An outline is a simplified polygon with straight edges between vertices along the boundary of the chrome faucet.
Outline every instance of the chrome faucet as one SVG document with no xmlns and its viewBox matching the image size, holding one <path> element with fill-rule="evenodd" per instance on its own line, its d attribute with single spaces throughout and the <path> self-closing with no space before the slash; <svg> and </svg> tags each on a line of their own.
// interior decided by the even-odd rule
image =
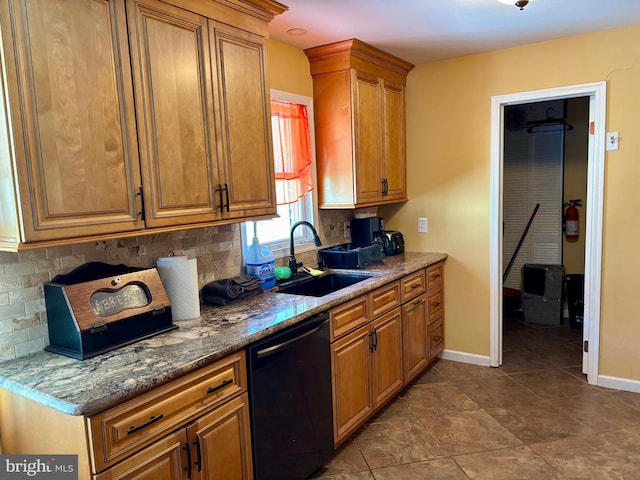
<svg viewBox="0 0 640 480">
<path fill-rule="evenodd" d="M 294 232 L 296 228 L 300 225 L 304 225 L 311 229 L 314 237 L 314 242 L 317 247 L 322 246 L 321 241 L 313 225 L 306 221 L 300 221 L 293 224 L 290 231 L 290 246 L 289 267 L 293 276 L 295 273 L 296 275 L 298 267 L 300 267 L 304 264 L 302 262 L 298 263 L 295 257 L 294 250 Z"/>
</svg>

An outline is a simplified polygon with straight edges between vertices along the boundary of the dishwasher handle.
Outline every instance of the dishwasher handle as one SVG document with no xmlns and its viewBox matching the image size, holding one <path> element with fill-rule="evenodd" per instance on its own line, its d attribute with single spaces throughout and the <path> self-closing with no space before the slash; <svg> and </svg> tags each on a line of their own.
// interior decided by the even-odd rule
<svg viewBox="0 0 640 480">
<path fill-rule="evenodd" d="M 326 319 L 320 323 L 320 324 L 308 331 L 298 336 L 283 342 L 257 351 L 256 356 L 257 359 L 261 359 L 270 355 L 274 354 L 303 339 L 319 331 L 327 324 L 329 320 L 327 314 L 319 316 Z"/>
</svg>

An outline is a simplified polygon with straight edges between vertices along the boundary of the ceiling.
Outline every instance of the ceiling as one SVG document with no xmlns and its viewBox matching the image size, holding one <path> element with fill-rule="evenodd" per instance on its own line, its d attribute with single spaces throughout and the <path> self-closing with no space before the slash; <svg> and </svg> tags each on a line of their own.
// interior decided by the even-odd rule
<svg viewBox="0 0 640 480">
<path fill-rule="evenodd" d="M 513 4 L 506 5 L 494 0 L 279 0 L 290 8 L 272 21 L 270 27 L 270 37 L 302 49 L 352 38 L 356 38 L 413 63 L 418 64 L 588 32 L 626 26 L 640 23 L 640 0 L 533 0 L 521 11 Z M 286 32 L 292 28 L 305 29 L 308 33 L 296 36 Z"/>
</svg>

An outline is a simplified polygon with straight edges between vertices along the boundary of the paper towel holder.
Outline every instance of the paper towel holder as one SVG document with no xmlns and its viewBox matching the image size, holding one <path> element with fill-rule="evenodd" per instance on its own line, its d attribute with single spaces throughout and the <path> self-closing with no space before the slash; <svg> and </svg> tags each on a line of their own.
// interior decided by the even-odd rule
<svg viewBox="0 0 640 480">
<path fill-rule="evenodd" d="M 44 284 L 45 301 L 49 326 L 49 344 L 45 350 L 79 359 L 89 358 L 157 334 L 178 328 L 172 322 L 171 305 L 156 268 L 144 269 L 122 265 L 112 265 L 100 262 L 90 262 L 79 267 L 67 274 L 57 276 L 50 282 Z"/>
</svg>

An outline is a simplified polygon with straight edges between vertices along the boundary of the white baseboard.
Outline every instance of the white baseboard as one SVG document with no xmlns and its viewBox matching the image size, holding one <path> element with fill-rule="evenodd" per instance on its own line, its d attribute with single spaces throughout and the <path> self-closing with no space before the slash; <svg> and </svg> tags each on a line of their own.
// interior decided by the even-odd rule
<svg viewBox="0 0 640 480">
<path fill-rule="evenodd" d="M 438 356 L 442 359 L 454 361 L 476 365 L 483 366 L 489 366 L 491 365 L 489 356 L 485 356 L 452 350 L 446 349 Z"/>
<path fill-rule="evenodd" d="M 603 375 L 598 375 L 597 380 L 597 386 L 626 391 L 637 393 L 640 393 L 640 381 L 622 378 Z"/>
</svg>

